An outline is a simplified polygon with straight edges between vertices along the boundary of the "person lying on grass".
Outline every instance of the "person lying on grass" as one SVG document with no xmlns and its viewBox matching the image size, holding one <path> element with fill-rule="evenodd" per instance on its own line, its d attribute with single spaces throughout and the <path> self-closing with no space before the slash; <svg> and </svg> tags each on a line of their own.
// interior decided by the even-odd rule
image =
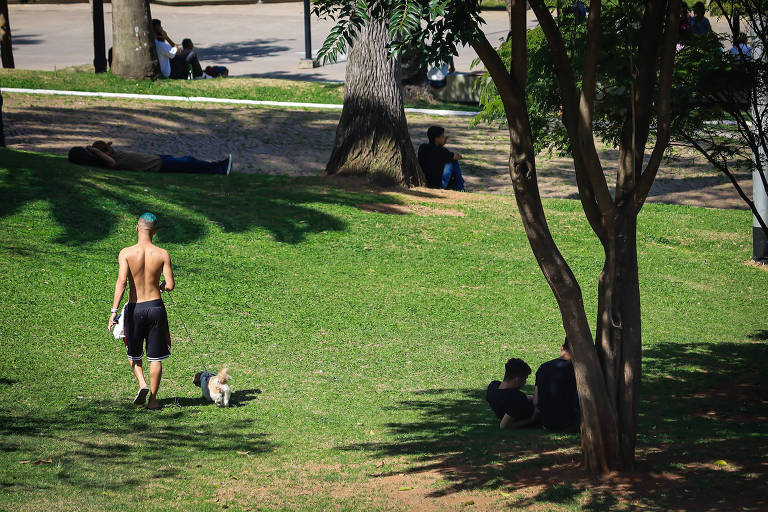
<svg viewBox="0 0 768 512">
<path fill-rule="evenodd" d="M 230 175 L 232 166 L 232 154 L 225 159 L 211 162 L 197 159 L 191 156 L 175 157 L 168 155 L 158 155 L 119 150 L 113 149 L 112 142 L 96 141 L 92 145 L 83 147 L 74 147 L 69 151 L 68 160 L 73 163 L 80 165 L 103 167 L 121 170 L 167 173 L 189 173 Z"/>
<path fill-rule="evenodd" d="M 156 410 L 161 408 L 157 398 L 162 372 L 162 361 L 169 357 L 171 344 L 167 315 L 160 292 L 174 290 L 175 284 L 170 256 L 167 251 L 153 244 L 153 238 L 157 231 L 158 223 L 156 216 L 151 213 L 145 213 L 139 217 L 136 229 L 137 235 L 137 243 L 121 250 L 118 257 L 119 269 L 108 326 L 109 331 L 115 326 L 115 319 L 126 288 L 126 283 L 130 283 L 128 303 L 124 311 L 124 341 L 131 369 L 139 384 L 139 388 L 133 403 L 139 405 L 144 403 L 149 393 L 148 410 Z M 142 365 L 145 342 L 147 359 L 150 363 L 150 386 L 147 386 Z M 165 280 L 160 282 L 161 273 Z"/>
<path fill-rule="evenodd" d="M 533 404 L 533 397 L 523 393 L 520 389 L 526 382 L 527 378 L 531 373 L 531 368 L 522 359 L 513 358 L 508 360 L 505 366 L 505 373 L 503 381 L 493 380 L 487 388 L 486 398 L 492 410 L 501 421 L 500 428 L 505 429 L 518 428 L 536 425 L 537 412 Z"/>
</svg>

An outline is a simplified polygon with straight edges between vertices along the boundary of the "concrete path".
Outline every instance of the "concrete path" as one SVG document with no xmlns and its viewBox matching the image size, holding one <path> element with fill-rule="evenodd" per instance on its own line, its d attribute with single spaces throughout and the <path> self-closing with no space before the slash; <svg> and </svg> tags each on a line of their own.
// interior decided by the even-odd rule
<svg viewBox="0 0 768 512">
<path fill-rule="evenodd" d="M 344 62 L 318 68 L 302 70 L 297 68 L 298 60 L 304 56 L 303 2 L 289 3 L 176 7 L 160 5 L 152 5 L 152 16 L 161 19 L 170 36 L 178 43 L 185 37 L 191 38 L 200 51 L 202 65 L 217 64 L 228 66 L 232 75 L 242 76 L 343 81 L 346 67 Z M 13 36 L 15 61 L 18 68 L 47 70 L 91 63 L 93 59 L 92 24 L 91 12 L 88 4 L 53 5 L 49 4 L 12 4 L 9 14 Z M 491 41 L 496 42 L 506 35 L 508 23 L 505 11 L 486 11 L 484 15 L 486 22 L 485 31 Z M 312 50 L 320 48 L 332 26 L 332 22 L 312 17 Z M 457 71 L 468 71 L 476 53 L 466 46 L 455 60 Z M 105 28 L 108 48 L 112 39 L 111 4 L 105 4 Z M 533 19 L 529 25 L 536 26 Z"/>
</svg>

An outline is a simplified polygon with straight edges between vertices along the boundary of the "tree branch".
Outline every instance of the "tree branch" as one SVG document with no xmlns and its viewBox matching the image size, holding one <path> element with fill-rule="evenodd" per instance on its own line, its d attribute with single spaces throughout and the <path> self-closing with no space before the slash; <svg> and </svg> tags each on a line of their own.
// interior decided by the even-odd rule
<svg viewBox="0 0 768 512">
<path fill-rule="evenodd" d="M 708 152 L 692 137 L 685 136 L 685 139 L 716 168 L 726 175 L 736 189 L 738 194 L 749 207 L 764 232 L 768 237 L 768 226 L 765 221 L 761 216 L 754 203 L 745 193 L 735 177 L 730 171 L 728 167 L 727 160 L 718 161 Z"/>
<path fill-rule="evenodd" d="M 575 167 L 575 171 L 585 173 L 586 177 L 582 182 L 588 182 L 594 195 L 594 199 L 601 216 L 606 220 L 614 217 L 615 208 L 591 134 L 591 124 L 589 128 L 589 133 L 582 136 L 578 111 L 579 95 L 576 85 L 575 73 L 568 59 L 561 33 L 554 21 L 548 8 L 539 0 L 532 0 L 530 4 L 548 41 L 563 102 L 563 121 L 571 143 L 574 147 L 574 160 L 581 160 Z"/>
<path fill-rule="evenodd" d="M 674 66 L 675 47 L 678 35 L 681 0 L 671 0 L 668 8 L 662 48 L 662 61 L 660 67 L 657 120 L 657 131 L 656 142 L 650 158 L 645 170 L 639 178 L 637 186 L 628 206 L 634 214 L 638 213 L 645 201 L 656 176 L 670 137 L 671 97 Z"/>
<path fill-rule="evenodd" d="M 592 135 L 592 126 L 594 109 L 595 93 L 599 47 L 600 26 L 601 6 L 602 2 L 598 0 L 593 0 L 590 4 L 587 25 L 587 39 L 584 60 L 584 66 L 582 80 L 582 87 L 579 105 L 579 109 L 581 125 L 580 128 L 585 136 Z"/>
<path fill-rule="evenodd" d="M 510 73 L 522 89 L 525 90 L 527 77 L 527 37 L 526 0 L 506 0 L 509 6 L 510 24 L 510 46 L 511 60 Z"/>
</svg>

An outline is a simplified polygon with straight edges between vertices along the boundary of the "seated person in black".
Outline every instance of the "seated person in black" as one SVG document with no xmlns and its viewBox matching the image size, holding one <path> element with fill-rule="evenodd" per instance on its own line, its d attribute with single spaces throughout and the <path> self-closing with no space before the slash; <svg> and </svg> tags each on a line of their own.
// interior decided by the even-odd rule
<svg viewBox="0 0 768 512">
<path fill-rule="evenodd" d="M 534 402 L 539 412 L 542 426 L 548 430 L 573 433 L 579 431 L 580 425 L 580 408 L 574 371 L 567 336 L 561 348 L 561 357 L 542 364 L 536 372 Z"/>
<path fill-rule="evenodd" d="M 189 78 L 189 72 L 192 71 L 192 78 L 212 78 L 204 72 L 198 59 L 197 52 L 190 38 L 185 38 L 182 42 L 182 47 L 175 57 L 170 61 L 171 67 L 171 74 L 170 78 L 175 79 L 185 79 Z"/>
<path fill-rule="evenodd" d="M 447 140 L 444 128 L 437 126 L 431 126 L 426 133 L 430 143 L 420 145 L 418 152 L 418 161 L 425 174 L 428 187 L 433 188 L 451 189 L 459 191 L 464 191 L 464 181 L 459 164 L 461 154 L 449 152 L 444 146 Z"/>
<path fill-rule="evenodd" d="M 536 413 L 531 396 L 523 393 L 519 390 L 525 383 L 531 372 L 530 366 L 520 359 L 514 358 L 508 360 L 505 366 L 504 381 L 492 381 L 487 388 L 486 398 L 492 410 L 501 421 L 500 429 L 517 428 L 532 425 L 536 420 Z"/>
</svg>

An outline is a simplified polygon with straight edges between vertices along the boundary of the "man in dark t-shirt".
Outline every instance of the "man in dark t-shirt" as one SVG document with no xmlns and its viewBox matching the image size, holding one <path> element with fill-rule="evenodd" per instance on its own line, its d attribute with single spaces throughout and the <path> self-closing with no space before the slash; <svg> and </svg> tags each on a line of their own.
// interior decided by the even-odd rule
<svg viewBox="0 0 768 512">
<path fill-rule="evenodd" d="M 532 370 L 522 359 L 514 358 L 508 360 L 505 366 L 505 375 L 503 381 L 494 380 L 490 383 L 486 392 L 486 398 L 492 410 L 501 421 L 500 428 L 518 428 L 532 424 L 536 418 L 532 397 L 523 393 L 520 389 L 525 383 Z"/>
<path fill-rule="evenodd" d="M 451 189 L 459 191 L 464 191 L 464 181 L 459 164 L 461 154 L 451 152 L 444 147 L 447 139 L 444 128 L 437 126 L 431 126 L 426 133 L 430 143 L 420 145 L 418 152 L 418 161 L 424 172 L 428 187 L 433 188 Z"/>
<path fill-rule="evenodd" d="M 569 349 L 567 337 L 561 348 L 561 357 L 542 364 L 536 372 L 536 382 L 534 396 L 534 403 L 539 411 L 542 426 L 549 430 L 561 432 L 578 432 L 580 425 L 580 409 L 574 370 Z"/>
</svg>

